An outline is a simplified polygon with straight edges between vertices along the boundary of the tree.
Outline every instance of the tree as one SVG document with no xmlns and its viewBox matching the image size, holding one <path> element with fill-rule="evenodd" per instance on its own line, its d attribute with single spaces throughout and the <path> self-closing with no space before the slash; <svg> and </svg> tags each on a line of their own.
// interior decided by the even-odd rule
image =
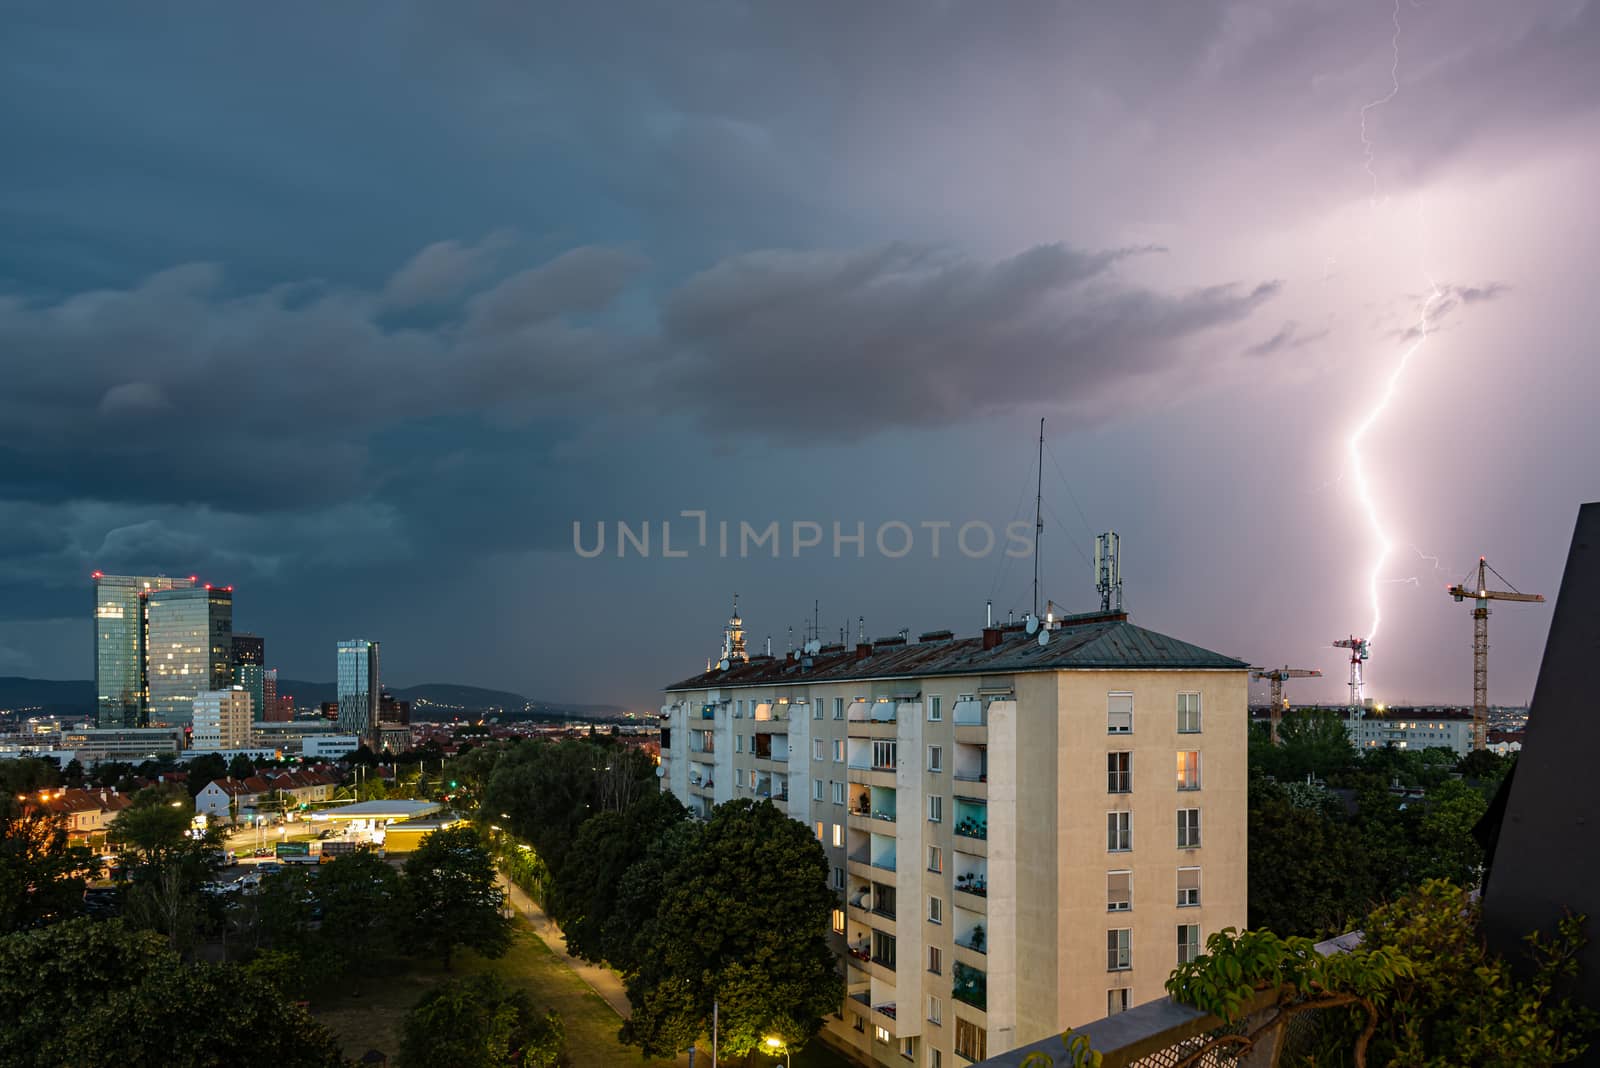
<svg viewBox="0 0 1600 1068">
<path fill-rule="evenodd" d="M 422 952 L 440 953 L 445 969 L 450 969 L 453 950 L 459 945 L 471 948 L 488 957 L 501 957 L 510 946 L 510 921 L 501 914 L 502 893 L 497 884 L 493 863 L 476 830 L 469 825 L 460 825 L 427 834 L 405 864 L 406 911 L 412 943 Z"/>
<path fill-rule="evenodd" d="M 54 762 L 32 757 L 21 757 L 16 759 L 0 760 L 0 796 L 14 797 L 18 795 L 32 793 L 45 789 L 52 789 L 59 785 L 61 780 L 58 768 Z"/>
<path fill-rule="evenodd" d="M 1363 914 L 1372 898 L 1373 889 L 1362 837 L 1324 802 L 1295 804 L 1296 793 L 1285 785 L 1254 778 L 1249 785 L 1248 832 L 1250 849 L 1249 880 L 1249 923 L 1256 928 L 1267 928 L 1281 936 L 1341 934 L 1352 919 Z"/>
<path fill-rule="evenodd" d="M 369 851 L 362 850 L 341 856 L 323 866 L 317 881 L 316 895 L 322 909 L 321 937 L 330 950 L 347 964 L 358 964 L 391 943 L 402 897 L 402 888 L 399 875 L 390 865 Z M 350 972 L 359 985 L 360 968 L 350 968 Z"/>
<path fill-rule="evenodd" d="M 279 1068 L 334 1068 L 345 1064 L 335 1039 L 301 1010 L 283 1001 L 272 987 L 231 965 L 185 964 L 156 936 L 116 921 L 77 919 L 43 929 L 0 937 L 0 1001 L 7 1009 L 0 1021 L 0 1063 L 17 1068 L 53 1068 L 58 1065 L 147 1064 L 189 1068 L 222 1064 Z"/>
<path fill-rule="evenodd" d="M 1560 920 L 1554 938 L 1535 932 L 1527 937 L 1534 970 L 1528 979 L 1516 979 L 1508 962 L 1489 952 L 1479 931 L 1480 909 L 1476 899 L 1446 881 L 1430 880 L 1392 904 L 1379 907 L 1366 917 L 1363 942 L 1353 950 L 1323 957 L 1306 938 L 1281 939 L 1270 932 L 1223 930 L 1208 938 L 1205 955 L 1176 969 L 1166 986 L 1176 999 L 1235 1022 L 1264 997 L 1271 1013 L 1244 1034 L 1219 1035 L 1179 1064 L 1185 1067 L 1200 1063 L 1212 1049 L 1228 1045 L 1238 1054 L 1278 1032 L 1295 1016 L 1312 1010 L 1327 1010 L 1321 1030 L 1333 1036 L 1331 1055 L 1317 1058 L 1316 1064 L 1460 1066 L 1491 1065 L 1522 1068 L 1568 1063 L 1582 1054 L 1600 1015 L 1563 995 L 1562 988 L 1577 973 L 1577 955 L 1585 943 L 1581 915 Z"/>
<path fill-rule="evenodd" d="M 133 795 L 132 804 L 117 815 L 111 826 L 109 837 L 123 846 L 132 859 L 125 869 L 125 877 L 130 883 L 127 899 L 129 919 L 166 936 L 173 951 L 185 951 L 191 944 L 203 910 L 199 898 L 200 887 L 215 876 L 218 864 L 214 833 L 195 839 L 189 834 L 194 802 L 185 789 L 175 784 L 147 787 Z"/>
<path fill-rule="evenodd" d="M 255 766 L 250 757 L 243 753 L 237 753 L 228 764 L 227 772 L 228 776 L 235 779 L 245 779 L 255 775 Z"/>
<path fill-rule="evenodd" d="M 1338 713 L 1322 710 L 1302 709 L 1289 711 L 1281 720 L 1279 734 L 1281 742 L 1277 752 L 1275 776 L 1282 780 L 1304 779 L 1308 775 L 1323 778 L 1354 763 L 1358 755 Z"/>
<path fill-rule="evenodd" d="M 84 785 L 85 770 L 81 762 L 75 756 L 61 769 L 61 780 L 64 785 L 75 788 L 80 788 Z"/>
<path fill-rule="evenodd" d="M 218 753 L 207 753 L 195 757 L 190 762 L 188 768 L 188 786 L 190 795 L 195 796 L 212 782 L 227 777 L 229 773 L 228 762 Z"/>
<path fill-rule="evenodd" d="M 81 846 L 69 846 L 65 816 L 18 804 L 10 795 L 0 796 L 0 934 L 49 922 L 81 911 L 86 874 L 98 867 L 94 856 Z"/>
<path fill-rule="evenodd" d="M 700 833 L 697 850 L 677 858 L 664 880 L 653 924 L 645 925 L 649 941 L 625 978 L 633 1012 L 621 1035 L 653 1056 L 671 1055 L 699 1033 L 710 1020 L 714 1001 L 721 1006 L 720 1046 L 729 1055 L 749 1054 L 771 1034 L 797 1049 L 819 1031 L 824 1015 L 835 1012 L 845 992 L 826 935 L 836 899 L 827 885 L 827 861 L 820 843 L 802 826 L 767 801 L 737 800 L 718 806 Z"/>
<path fill-rule="evenodd" d="M 1486 749 L 1469 751 L 1458 763 L 1456 769 L 1465 779 L 1490 784 L 1497 784 L 1509 771 L 1515 761 L 1515 757 L 1503 757 Z"/>
<path fill-rule="evenodd" d="M 168 852 L 180 846 L 185 839 L 193 816 L 193 799 L 181 787 L 164 785 L 147 787 L 133 794 L 131 805 L 116 816 L 110 827 L 110 838 L 125 847 L 147 856 Z"/>
<path fill-rule="evenodd" d="M 687 819 L 688 811 L 672 794 L 655 790 L 644 794 L 622 812 L 600 812 L 590 817 L 579 829 L 564 867 L 556 875 L 549 905 L 552 917 L 560 924 L 570 952 L 590 961 L 605 960 L 605 930 L 615 914 L 618 890 L 629 868 L 644 858 L 649 849 L 670 827 Z"/>
<path fill-rule="evenodd" d="M 539 1017 L 525 992 L 509 989 L 494 975 L 483 975 L 450 981 L 429 992 L 405 1017 L 400 1054 L 400 1068 L 502 1068 L 511 1064 L 543 1068 L 551 1068 L 560 1063 L 565 1029 L 560 1016 L 553 1011 Z"/>
</svg>

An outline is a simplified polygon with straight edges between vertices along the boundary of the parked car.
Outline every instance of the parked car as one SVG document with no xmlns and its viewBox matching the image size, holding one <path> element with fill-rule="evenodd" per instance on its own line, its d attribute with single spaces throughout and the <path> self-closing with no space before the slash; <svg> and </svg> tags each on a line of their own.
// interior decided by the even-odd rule
<svg viewBox="0 0 1600 1068">
<path fill-rule="evenodd" d="M 274 855 L 274 849 L 267 847 L 259 847 L 253 851 L 253 856 L 257 858 L 269 857 Z"/>
</svg>

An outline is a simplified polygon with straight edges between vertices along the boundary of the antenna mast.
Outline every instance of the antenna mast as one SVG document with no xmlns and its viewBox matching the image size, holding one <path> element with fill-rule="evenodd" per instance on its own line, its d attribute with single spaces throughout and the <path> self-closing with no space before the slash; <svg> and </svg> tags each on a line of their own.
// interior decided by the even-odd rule
<svg viewBox="0 0 1600 1068">
<path fill-rule="evenodd" d="M 1045 419 L 1041 417 L 1038 444 L 1038 462 L 1036 486 L 1036 503 L 1035 542 L 1033 548 L 1033 561 L 1034 565 L 1032 615 L 1038 619 L 1038 601 L 1039 561 L 1040 553 L 1039 546 L 1042 530 L 1042 456 Z"/>
</svg>

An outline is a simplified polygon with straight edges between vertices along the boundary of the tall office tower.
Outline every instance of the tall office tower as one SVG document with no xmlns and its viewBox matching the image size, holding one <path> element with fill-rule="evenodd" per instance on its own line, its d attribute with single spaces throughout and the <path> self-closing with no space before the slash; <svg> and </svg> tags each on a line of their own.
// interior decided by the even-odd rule
<svg viewBox="0 0 1600 1068">
<path fill-rule="evenodd" d="M 817 836 L 837 899 L 831 937 L 847 990 L 830 1035 L 871 1065 L 963 1065 L 1158 998 L 1172 969 L 1199 954 L 1207 934 L 1246 922 L 1247 664 L 1134 625 L 1119 610 L 984 628 L 980 636 L 959 638 L 946 630 L 844 646 L 812 642 L 785 658 L 729 659 L 667 689 L 661 715 L 662 784 L 704 819 L 720 801 L 767 798 Z"/>
<path fill-rule="evenodd" d="M 243 687 L 234 686 L 224 690 L 203 691 L 193 699 L 193 719 L 192 748 L 203 751 L 230 750 L 246 748 L 250 745 L 253 715 L 250 695 Z"/>
<path fill-rule="evenodd" d="M 185 727 L 192 725 L 193 701 L 201 693 L 231 686 L 233 587 L 209 586 L 155 590 L 146 595 L 147 627 L 146 656 L 149 720 L 153 723 Z"/>
<path fill-rule="evenodd" d="M 381 691 L 379 664 L 379 643 L 361 639 L 339 641 L 337 648 L 337 714 L 341 732 L 357 736 L 376 751 Z"/>
<path fill-rule="evenodd" d="M 244 687 L 251 695 L 254 714 L 259 721 L 267 718 L 267 707 L 264 691 L 264 640 L 255 634 L 235 633 L 232 639 L 231 656 L 232 684 Z"/>
<path fill-rule="evenodd" d="M 271 722 L 281 722 L 292 717 L 282 714 L 280 701 L 277 693 L 278 677 L 278 668 L 263 670 L 263 710 L 260 717 L 262 721 Z"/>
<path fill-rule="evenodd" d="M 152 591 L 193 587 L 195 578 L 179 578 L 109 575 L 96 571 L 92 576 L 95 583 L 94 625 L 95 633 L 96 722 L 102 728 L 142 726 L 147 720 L 146 644 L 147 630 L 146 595 Z"/>
</svg>

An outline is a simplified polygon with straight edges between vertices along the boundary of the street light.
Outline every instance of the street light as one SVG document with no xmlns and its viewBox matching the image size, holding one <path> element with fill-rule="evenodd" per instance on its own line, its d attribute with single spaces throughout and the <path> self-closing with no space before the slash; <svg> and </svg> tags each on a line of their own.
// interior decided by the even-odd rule
<svg viewBox="0 0 1600 1068">
<path fill-rule="evenodd" d="M 792 1068 L 791 1054 L 786 1044 L 779 1038 L 775 1036 L 767 1036 L 764 1041 L 773 1056 L 777 1056 L 777 1051 L 781 1049 L 785 1057 L 786 1068 Z"/>
</svg>

